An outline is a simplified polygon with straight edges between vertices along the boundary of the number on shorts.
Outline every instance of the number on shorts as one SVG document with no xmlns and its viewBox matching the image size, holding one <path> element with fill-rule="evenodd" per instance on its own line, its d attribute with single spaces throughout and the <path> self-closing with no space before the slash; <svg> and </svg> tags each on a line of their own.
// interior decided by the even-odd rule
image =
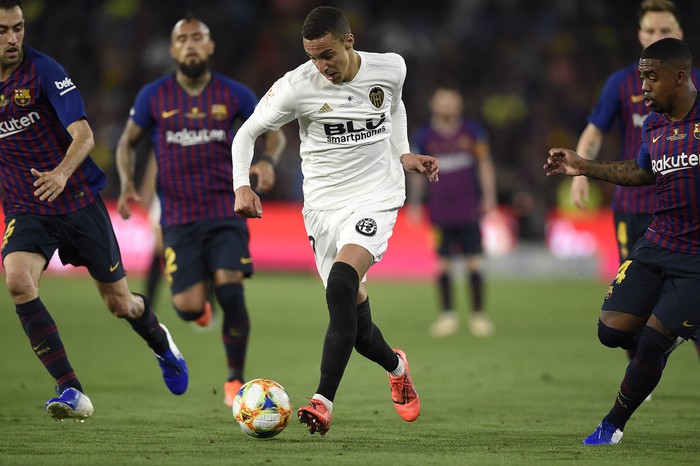
<svg viewBox="0 0 700 466">
<path fill-rule="evenodd" d="M 623 262 L 620 266 L 618 270 L 618 273 L 615 280 L 616 280 L 616 284 L 620 284 L 626 277 L 626 272 L 629 266 L 630 266 L 632 262 L 633 261 L 628 259 Z"/>
</svg>

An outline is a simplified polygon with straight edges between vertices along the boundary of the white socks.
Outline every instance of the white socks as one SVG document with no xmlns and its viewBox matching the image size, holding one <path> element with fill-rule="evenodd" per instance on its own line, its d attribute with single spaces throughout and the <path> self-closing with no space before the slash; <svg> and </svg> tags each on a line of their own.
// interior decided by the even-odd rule
<svg viewBox="0 0 700 466">
<path fill-rule="evenodd" d="M 405 369 L 404 363 L 402 358 L 397 355 L 398 360 L 398 364 L 397 368 L 393 371 L 389 373 L 392 377 L 398 377 L 404 375 Z"/>
</svg>

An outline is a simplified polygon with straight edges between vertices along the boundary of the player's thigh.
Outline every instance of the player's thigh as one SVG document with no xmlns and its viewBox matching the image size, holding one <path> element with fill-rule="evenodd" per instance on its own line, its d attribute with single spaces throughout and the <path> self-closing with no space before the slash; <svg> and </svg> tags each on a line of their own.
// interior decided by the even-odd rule
<svg viewBox="0 0 700 466">
<path fill-rule="evenodd" d="M 389 239 L 393 233 L 393 229 L 396 223 L 398 211 L 396 210 L 381 211 L 361 210 L 356 210 L 349 215 L 339 226 L 339 233 L 337 247 L 339 251 L 343 246 L 351 244 L 360 246 L 369 252 L 373 263 L 379 262 L 387 251 Z"/>
<path fill-rule="evenodd" d="M 658 301 L 653 311 L 658 320 L 678 336 L 688 339 L 694 335 L 700 326 L 700 279 L 693 277 L 671 276 L 666 278 Z"/>
<path fill-rule="evenodd" d="M 304 210 L 303 214 L 306 230 L 313 250 L 318 272 L 325 286 L 332 266 L 335 261 L 339 251 L 344 245 L 353 244 L 360 246 L 369 252 L 372 263 L 379 261 L 387 250 L 388 240 L 393 231 L 397 216 L 397 210 L 383 211 L 361 210 L 350 208 L 328 211 L 320 211 Z M 366 279 L 362 276 L 361 281 Z"/>
<path fill-rule="evenodd" d="M 31 275 L 37 277 L 48 266 L 48 262 L 60 245 L 60 237 L 57 232 L 58 226 L 53 218 L 46 216 L 41 216 L 30 214 L 7 215 L 4 220 L 5 226 L 2 242 L 2 257 L 5 268 L 6 274 L 27 273 L 21 270 L 29 267 Z M 13 253 L 28 253 L 40 256 L 29 260 L 25 254 L 14 255 L 12 260 L 6 262 L 6 258 Z M 35 270 L 38 266 L 39 270 Z"/>
<path fill-rule="evenodd" d="M 304 210 L 303 215 L 305 227 L 313 254 L 318 273 L 325 287 L 327 283 L 327 279 L 338 251 L 337 245 L 339 232 L 337 225 L 338 211 L 320 211 Z"/>
<path fill-rule="evenodd" d="M 246 278 L 253 274 L 253 266 L 254 260 L 251 256 L 249 248 L 249 231 L 245 222 L 241 219 L 212 220 L 205 231 L 204 252 L 206 258 L 209 275 L 213 278 L 218 270 L 241 271 Z"/>
<path fill-rule="evenodd" d="M 479 222 L 470 222 L 458 227 L 456 231 L 459 239 L 457 239 L 461 254 L 467 256 L 474 256 L 482 254 L 482 238 Z"/>
<path fill-rule="evenodd" d="M 206 282 L 209 278 L 205 267 L 203 237 L 195 224 L 167 226 L 163 231 L 164 251 L 163 249 L 164 276 L 169 285 L 173 295 L 180 293 L 200 282 Z"/>
<path fill-rule="evenodd" d="M 94 280 L 104 283 L 111 283 L 119 281 L 126 275 L 122 261 L 119 245 L 107 210 L 102 200 L 98 198 L 95 202 L 81 209 L 62 216 L 62 222 L 60 232 L 60 243 L 58 251 L 62 263 L 77 266 L 85 266 Z"/>
<path fill-rule="evenodd" d="M 602 308 L 603 314 L 607 311 L 633 315 L 645 321 L 651 314 L 661 293 L 664 279 L 660 269 L 632 259 L 627 259 L 621 265 L 616 276 L 612 281 L 604 298 Z"/>
</svg>

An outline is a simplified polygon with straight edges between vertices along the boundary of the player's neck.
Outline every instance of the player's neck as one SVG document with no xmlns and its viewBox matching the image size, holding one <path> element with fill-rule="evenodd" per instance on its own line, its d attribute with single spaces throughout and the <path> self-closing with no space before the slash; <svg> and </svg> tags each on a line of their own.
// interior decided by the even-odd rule
<svg viewBox="0 0 700 466">
<path fill-rule="evenodd" d="M 11 75 L 20 65 L 23 60 L 23 48 L 20 51 L 20 58 L 18 62 L 14 64 L 10 65 L 4 65 L 0 64 L 0 82 L 5 82 Z"/>
<path fill-rule="evenodd" d="M 445 135 L 449 135 L 453 134 L 457 132 L 461 124 L 461 118 L 446 118 L 434 117 L 432 120 L 431 125 L 435 131 L 441 134 Z"/>
<path fill-rule="evenodd" d="M 359 71 L 361 64 L 361 58 L 359 54 L 352 49 L 352 55 L 350 59 L 351 61 L 349 69 L 348 74 L 344 80 L 344 82 L 348 82 L 353 80 Z"/>
<path fill-rule="evenodd" d="M 670 121 L 680 121 L 685 119 L 693 109 L 698 99 L 698 94 L 694 87 L 693 87 L 690 92 L 679 94 L 679 98 L 671 110 L 663 113 Z"/>
<path fill-rule="evenodd" d="M 201 75 L 196 77 L 190 77 L 179 71 L 176 74 L 176 80 L 185 90 L 189 95 L 199 95 L 207 85 L 211 78 L 211 72 L 207 71 Z"/>
</svg>

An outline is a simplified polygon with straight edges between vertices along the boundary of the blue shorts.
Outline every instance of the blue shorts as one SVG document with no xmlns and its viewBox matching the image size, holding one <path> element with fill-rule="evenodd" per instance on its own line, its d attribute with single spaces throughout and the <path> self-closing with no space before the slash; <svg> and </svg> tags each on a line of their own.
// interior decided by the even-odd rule
<svg viewBox="0 0 700 466">
<path fill-rule="evenodd" d="M 434 232 L 436 240 L 437 252 L 440 257 L 447 258 L 458 255 L 470 256 L 471 255 L 480 255 L 482 252 L 482 240 L 480 226 L 478 222 L 470 222 L 462 225 L 443 226 L 437 225 L 434 226 Z"/>
<path fill-rule="evenodd" d="M 641 214 L 614 212 L 615 232 L 618 246 L 619 258 L 621 263 L 625 260 L 638 240 L 643 237 L 652 221 L 654 215 L 650 214 Z"/>
<path fill-rule="evenodd" d="M 5 231 L 2 242 L 2 259 L 12 252 L 22 251 L 42 254 L 46 259 L 46 266 L 57 249 L 62 263 L 77 266 L 85 266 L 94 279 L 103 283 L 112 283 L 121 279 L 126 275 L 122 264 L 119 246 L 113 230 L 111 220 L 102 199 L 98 197 L 96 201 L 79 210 L 61 215 L 42 215 L 30 213 L 19 213 L 5 217 Z"/>
<path fill-rule="evenodd" d="M 617 276 L 613 280 L 604 299 L 603 310 L 629 313 L 647 319 L 654 314 L 661 323 L 678 335 L 686 339 L 692 338 L 700 326 L 700 256 L 674 252 L 657 245 L 642 237 L 637 243 L 626 260 L 621 264 Z"/>
<path fill-rule="evenodd" d="M 164 248 L 163 256 L 164 262 L 164 273 L 173 294 L 179 293 L 200 282 L 212 280 L 216 269 L 241 270 L 246 278 L 253 274 L 253 267 L 249 249 L 249 232 L 244 218 L 207 220 L 183 225 L 168 226 L 163 228 Z"/>
</svg>

